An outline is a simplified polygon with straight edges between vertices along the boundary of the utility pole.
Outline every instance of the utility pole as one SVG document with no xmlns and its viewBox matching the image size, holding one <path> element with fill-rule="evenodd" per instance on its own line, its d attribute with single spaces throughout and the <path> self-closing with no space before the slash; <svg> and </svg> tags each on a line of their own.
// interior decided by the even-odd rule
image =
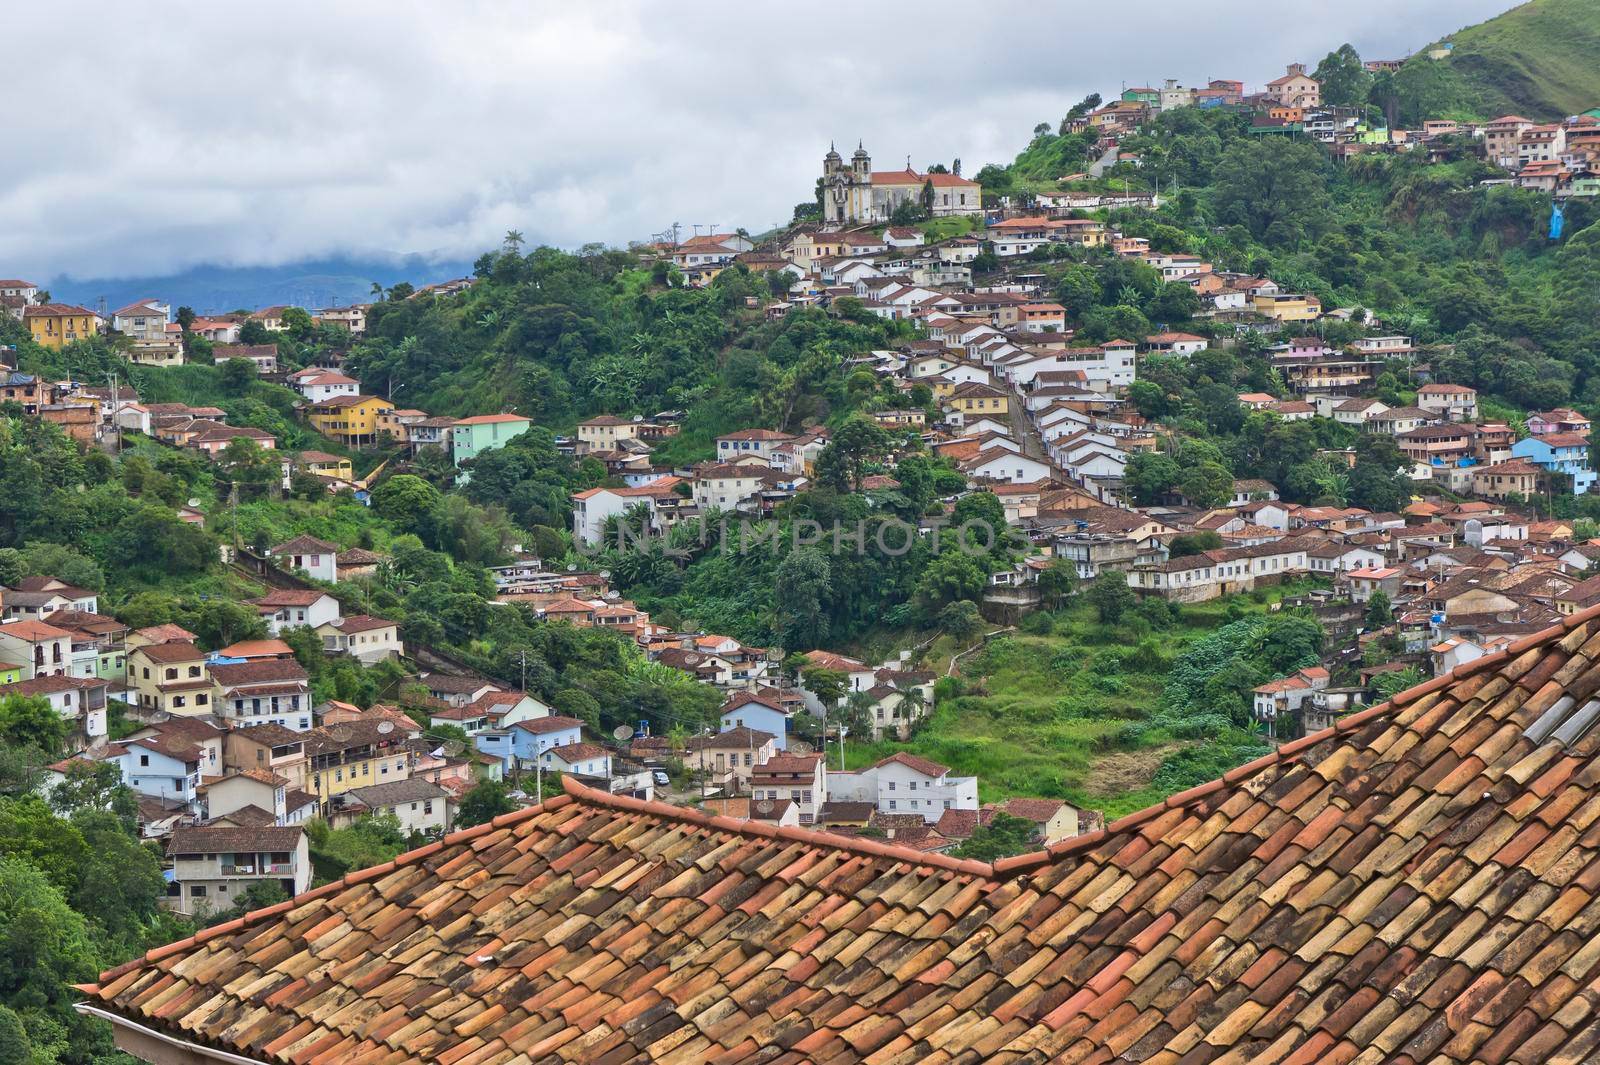
<svg viewBox="0 0 1600 1065">
<path fill-rule="evenodd" d="M 123 441 L 119 405 L 119 382 L 115 372 L 108 372 L 107 376 L 111 387 L 112 411 L 113 426 L 116 434 L 116 451 L 119 456 L 122 450 Z"/>
</svg>

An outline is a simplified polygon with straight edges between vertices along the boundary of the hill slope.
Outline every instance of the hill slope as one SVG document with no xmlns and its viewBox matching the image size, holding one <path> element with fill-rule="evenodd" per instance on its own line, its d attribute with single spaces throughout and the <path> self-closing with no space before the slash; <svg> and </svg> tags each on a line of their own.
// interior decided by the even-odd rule
<svg viewBox="0 0 1600 1065">
<path fill-rule="evenodd" d="M 1463 84 L 1477 110 L 1487 117 L 1516 112 L 1535 119 L 1555 120 L 1600 105 L 1600 5 L 1591 0 L 1531 0 L 1491 20 L 1464 29 L 1449 38 L 1455 49 L 1445 65 Z M 1423 56 L 1412 63 L 1431 63 Z"/>
</svg>

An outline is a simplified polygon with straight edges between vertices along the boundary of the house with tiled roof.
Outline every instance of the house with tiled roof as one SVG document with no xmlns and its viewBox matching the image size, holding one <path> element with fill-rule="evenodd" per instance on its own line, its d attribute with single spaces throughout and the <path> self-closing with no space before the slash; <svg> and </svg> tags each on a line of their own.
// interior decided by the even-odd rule
<svg viewBox="0 0 1600 1065">
<path fill-rule="evenodd" d="M 929 823 L 937 822 L 946 809 L 978 809 L 977 778 L 951 776 L 951 768 L 902 750 L 860 770 L 827 772 L 827 802 L 871 802 L 883 814 L 916 814 Z"/>
<path fill-rule="evenodd" d="M 382 660 L 403 655 L 404 647 L 400 637 L 398 623 L 384 618 L 368 615 L 350 615 L 325 621 L 315 629 L 322 639 L 324 651 L 334 655 L 344 654 L 355 658 L 365 665 L 371 665 Z"/>
<path fill-rule="evenodd" d="M 611 754 L 606 748 L 594 743 L 581 741 L 552 746 L 544 750 L 539 757 L 540 763 L 546 771 L 609 779 L 611 775 Z"/>
<path fill-rule="evenodd" d="M 448 831 L 452 823 L 455 799 L 452 792 L 438 784 L 416 776 L 405 779 L 353 788 L 337 797 L 332 807 L 331 823 L 336 827 L 345 826 L 367 816 L 395 816 L 404 831 L 436 835 Z"/>
<path fill-rule="evenodd" d="M 1600 893 L 1595 716 L 1592 650 L 1600 630 L 1592 611 L 1499 650 L 1156 805 L 1039 851 L 985 864 L 864 838 L 802 832 L 568 786 L 562 795 L 139 957 L 82 986 L 86 1008 L 113 1024 L 120 1046 L 152 1060 L 175 1050 L 269 1060 L 283 1052 L 384 1065 L 500 1054 L 535 1059 L 756 1063 L 1149 1061 L 1226 1062 L 1587 1062 L 1600 1041 L 1600 1019 L 1585 990 L 1600 974 L 1590 914 Z M 415 936 L 447 928 L 423 967 L 414 962 Z"/>
<path fill-rule="evenodd" d="M 202 818 L 207 821 L 230 817 L 240 810 L 248 808 L 264 812 L 267 816 L 266 824 L 286 825 L 308 820 L 315 807 L 309 804 L 298 804 L 291 810 L 287 799 L 293 781 L 268 767 L 226 770 L 221 776 L 203 776 L 201 785 L 196 789 Z"/>
<path fill-rule="evenodd" d="M 270 548 L 268 554 L 284 569 L 303 571 L 312 578 L 333 583 L 337 578 L 336 558 L 341 548 L 336 544 L 303 534 Z"/>
<path fill-rule="evenodd" d="M 770 735 L 777 750 L 787 750 L 787 735 L 791 716 L 790 709 L 774 694 L 767 694 L 757 690 L 745 690 L 732 693 L 719 708 L 720 730 L 724 732 L 743 728 L 756 730 Z"/>
<path fill-rule="evenodd" d="M 181 914 L 230 908 L 243 897 L 251 884 L 264 881 L 278 883 L 289 896 L 304 892 L 310 883 L 312 873 L 305 830 L 299 825 L 254 827 L 176 827 L 166 849 L 174 870 L 167 898 L 167 906 Z"/>
<path fill-rule="evenodd" d="M 522 719 L 501 727 L 497 725 L 479 729 L 471 733 L 475 749 L 502 761 L 503 770 L 530 769 L 541 762 L 543 753 L 553 748 L 581 743 L 583 722 L 579 719 L 557 714 Z"/>
<path fill-rule="evenodd" d="M 271 590 L 266 596 L 247 602 L 254 607 L 267 623 L 269 633 L 276 637 L 291 628 L 304 627 L 315 629 L 340 617 L 341 609 L 339 602 L 331 595 L 318 589 L 280 589 Z M 329 554 L 326 559 L 331 567 L 333 555 Z"/>
<path fill-rule="evenodd" d="M 140 645 L 130 650 L 127 657 L 128 681 L 140 708 L 148 713 L 163 712 L 175 715 L 209 714 L 213 712 L 213 683 L 209 675 L 206 654 L 187 641 Z"/>
<path fill-rule="evenodd" d="M 209 666 L 210 676 L 216 687 L 213 704 L 215 713 L 231 727 L 248 727 L 254 724 L 270 722 L 296 732 L 308 731 L 313 725 L 311 699 L 308 674 L 297 660 L 290 658 L 264 658 L 231 664 L 214 663 Z"/>
<path fill-rule="evenodd" d="M 732 794 L 749 793 L 754 770 L 778 753 L 777 739 L 772 733 L 737 724 L 710 735 L 692 737 L 687 740 L 683 760 L 685 767 L 702 773 L 709 784 Z"/>
</svg>

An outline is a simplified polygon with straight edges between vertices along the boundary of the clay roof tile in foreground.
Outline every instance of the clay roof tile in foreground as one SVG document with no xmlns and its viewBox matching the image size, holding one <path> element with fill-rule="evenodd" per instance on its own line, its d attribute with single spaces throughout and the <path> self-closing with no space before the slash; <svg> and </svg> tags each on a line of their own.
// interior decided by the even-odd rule
<svg viewBox="0 0 1600 1065">
<path fill-rule="evenodd" d="M 1600 1037 L 1591 989 L 1600 979 L 1600 701 L 1600 609 L 1529 637 L 1105 828 L 992 864 L 603 794 L 564 780 L 567 793 L 144 955 L 82 987 L 89 1007 L 171 1038 L 263 1061 L 883 1062 L 1433 1062 L 1588 1061 Z"/>
</svg>

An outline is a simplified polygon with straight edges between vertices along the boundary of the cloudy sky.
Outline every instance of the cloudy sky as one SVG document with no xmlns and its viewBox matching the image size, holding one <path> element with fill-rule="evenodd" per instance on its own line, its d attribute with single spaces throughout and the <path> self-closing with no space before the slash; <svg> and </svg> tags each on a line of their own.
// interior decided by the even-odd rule
<svg viewBox="0 0 1600 1065">
<path fill-rule="evenodd" d="M 403 252 L 470 258 L 515 227 L 532 240 L 564 245 L 645 238 L 675 222 L 764 230 L 809 195 L 830 137 L 851 148 L 860 137 L 881 166 L 962 159 L 965 173 L 1015 154 L 1038 121 L 1055 121 L 1081 96 L 1174 76 L 1186 85 L 1226 76 L 1257 86 L 1297 59 L 1310 64 L 1347 39 L 1367 57 L 1397 56 L 1510 5 L 1511 0 L 1284 0 L 1271 5 L 1158 0 L 1124 4 L 1024 2 L 792 5 L 763 2 L 474 2 L 155 2 L 132 9 L 111 0 L 54 0 L 29 14 L 42 36 L 71 45 L 7 50 L 8 81 L 23 100 L 0 158 L 0 276 L 125 276 L 165 272 L 197 264 L 269 265 L 322 255 Z"/>
</svg>

